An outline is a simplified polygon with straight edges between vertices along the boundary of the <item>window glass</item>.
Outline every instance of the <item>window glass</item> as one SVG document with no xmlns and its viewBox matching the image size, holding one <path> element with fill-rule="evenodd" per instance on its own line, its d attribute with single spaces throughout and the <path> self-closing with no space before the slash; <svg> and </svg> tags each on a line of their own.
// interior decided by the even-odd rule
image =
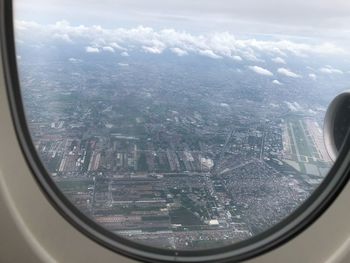
<svg viewBox="0 0 350 263">
<path fill-rule="evenodd" d="M 15 0 L 14 15 L 17 60 L 23 100 L 27 122 L 35 148 L 52 179 L 68 199 L 88 217 L 118 236 L 153 247 L 175 250 L 195 250 L 221 247 L 249 239 L 271 228 L 289 215 L 305 201 L 324 179 L 332 164 L 324 144 L 323 133 L 323 122 L 327 106 L 336 95 L 345 90 L 350 82 L 349 43 L 345 33 L 349 24 L 349 3 L 345 1 L 267 1 L 169 1 L 122 1 L 69 1 Z"/>
</svg>

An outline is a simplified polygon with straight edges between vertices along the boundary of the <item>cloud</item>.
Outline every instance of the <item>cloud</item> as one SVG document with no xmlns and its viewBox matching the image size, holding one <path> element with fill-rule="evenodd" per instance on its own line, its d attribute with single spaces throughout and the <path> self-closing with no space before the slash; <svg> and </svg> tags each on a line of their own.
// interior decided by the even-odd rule
<svg viewBox="0 0 350 263">
<path fill-rule="evenodd" d="M 183 56 L 188 54 L 188 52 L 179 48 L 178 48 L 174 47 L 176 48 L 171 48 L 171 51 L 177 55 L 179 56 Z"/>
<path fill-rule="evenodd" d="M 85 49 L 86 52 L 89 53 L 98 53 L 101 51 L 99 49 L 95 47 L 87 46 Z"/>
<path fill-rule="evenodd" d="M 113 48 L 109 46 L 105 46 L 101 48 L 105 51 L 114 53 L 115 52 Z"/>
<path fill-rule="evenodd" d="M 297 78 L 301 78 L 302 76 L 297 74 L 293 72 L 288 69 L 284 68 L 280 68 L 276 71 L 280 74 L 288 77 Z"/>
<path fill-rule="evenodd" d="M 158 47 L 152 47 L 144 46 L 142 47 L 145 52 L 148 53 L 157 54 L 161 54 L 163 51 L 163 49 Z"/>
<path fill-rule="evenodd" d="M 211 50 L 207 49 L 208 50 L 199 50 L 198 52 L 199 54 L 210 58 L 217 59 L 223 58 L 222 57 L 216 54 Z"/>
<path fill-rule="evenodd" d="M 129 57 L 129 56 L 128 52 L 124 51 L 125 52 L 121 52 L 120 55 L 120 56 L 125 57 Z"/>
<path fill-rule="evenodd" d="M 334 68 L 331 66 L 327 65 L 327 66 L 320 68 L 319 71 L 326 74 L 343 74 L 343 71 L 339 69 Z"/>
<path fill-rule="evenodd" d="M 269 76 L 273 76 L 273 73 L 268 70 L 258 66 L 249 66 L 249 70 L 250 69 L 256 73 L 262 75 Z"/>
<path fill-rule="evenodd" d="M 71 41 L 72 43 L 72 41 L 68 34 L 62 33 L 64 34 L 57 33 L 56 32 L 53 36 L 54 39 L 59 40 L 70 43 Z"/>
<path fill-rule="evenodd" d="M 77 59 L 72 57 L 67 60 L 72 63 L 78 63 L 83 61 L 81 59 Z"/>
<path fill-rule="evenodd" d="M 15 24 L 18 38 L 25 43 L 33 45 L 37 44 L 44 45 L 53 45 L 58 39 L 67 42 L 67 44 L 85 46 L 87 52 L 93 52 L 97 53 L 103 50 L 109 51 L 116 50 L 122 51 L 141 50 L 148 53 L 155 54 L 162 54 L 166 49 L 180 56 L 187 54 L 198 54 L 215 59 L 222 58 L 229 58 L 237 61 L 246 60 L 257 62 L 263 62 L 261 57 L 267 54 L 275 57 L 273 61 L 280 64 L 285 60 L 279 56 L 296 56 L 303 57 L 313 55 L 343 54 L 344 50 L 330 43 L 323 43 L 315 44 L 296 42 L 289 40 L 282 39 L 266 40 L 257 40 L 253 38 L 238 39 L 232 34 L 228 32 L 219 32 L 203 34 L 194 34 L 184 31 L 180 31 L 170 28 L 160 30 L 156 30 L 150 27 L 140 26 L 129 28 L 121 28 L 107 29 L 100 26 L 83 26 L 85 25 L 74 26 L 66 21 L 60 21 L 56 23 L 47 25 L 43 25 L 33 22 L 15 20 Z"/>
<path fill-rule="evenodd" d="M 220 103 L 220 106 L 225 108 L 229 108 L 230 107 L 229 104 L 225 103 Z"/>
<path fill-rule="evenodd" d="M 316 80 L 317 78 L 316 74 L 311 73 L 308 75 L 312 80 Z"/>
<path fill-rule="evenodd" d="M 280 81 L 276 80 L 273 80 L 272 83 L 278 85 L 283 85 Z"/>
<path fill-rule="evenodd" d="M 123 67 L 127 67 L 130 65 L 126 63 L 118 63 L 119 66 Z"/>
<path fill-rule="evenodd" d="M 17 1 L 16 6 L 16 13 L 24 15 L 32 20 L 41 16 L 43 20 L 49 18 L 53 20 L 62 17 L 62 13 L 70 20 L 77 23 L 94 23 L 98 22 L 109 25 L 131 20 L 134 24 L 147 23 L 166 23 L 176 27 L 184 21 L 190 21 L 196 25 L 219 29 L 226 28 L 232 28 L 241 32 L 256 32 L 262 34 L 276 34 L 301 35 L 309 37 L 314 35 L 332 37 L 329 33 L 334 33 L 341 37 L 346 36 L 350 19 L 350 3 L 346 0 L 327 1 L 323 0 L 297 0 L 291 1 L 269 0 L 248 0 L 242 1 L 222 0 L 218 2 L 210 0 L 193 1 L 183 0 L 172 1 L 156 0 L 141 1 L 137 0 L 105 0 L 103 5 L 97 1 L 85 1 L 79 0 L 73 1 L 63 0 L 57 1 L 34 0 L 30 1 Z M 70 6 L 69 12 L 65 12 L 65 6 Z"/>
<path fill-rule="evenodd" d="M 233 59 L 237 61 L 242 61 L 242 57 L 238 56 L 239 55 L 236 55 L 232 56 Z"/>
<path fill-rule="evenodd" d="M 286 64 L 285 60 L 283 58 L 279 57 L 276 57 L 271 60 L 274 62 L 280 64 Z"/>
<path fill-rule="evenodd" d="M 123 47 L 122 47 L 118 44 L 114 42 L 109 44 L 111 45 L 110 46 L 117 50 L 126 51 L 127 49 Z"/>
</svg>

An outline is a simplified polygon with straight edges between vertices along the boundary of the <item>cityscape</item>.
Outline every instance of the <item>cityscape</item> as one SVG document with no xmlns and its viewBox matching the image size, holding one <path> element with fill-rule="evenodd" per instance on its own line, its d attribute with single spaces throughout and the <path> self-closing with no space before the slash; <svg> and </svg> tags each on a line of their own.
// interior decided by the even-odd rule
<svg viewBox="0 0 350 263">
<path fill-rule="evenodd" d="M 87 216 L 113 233 L 142 244 L 176 250 L 186 250 L 215 248 L 246 240 L 267 230 L 287 217 L 305 201 L 322 181 L 332 164 L 323 142 L 323 120 L 327 106 L 333 96 L 342 89 L 349 78 L 346 74 L 320 74 L 317 82 L 315 71 L 308 69 L 304 57 L 294 57 L 288 70 L 283 59 L 262 51 L 259 61 L 235 57 L 215 58 L 210 52 L 181 55 L 166 50 L 161 53 L 133 49 L 103 52 L 101 47 L 94 47 L 96 51 L 84 47 L 78 52 L 73 48 L 65 50 L 58 44 L 60 55 L 44 56 L 19 43 L 17 48 L 19 72 L 27 121 L 35 147 L 52 179 L 71 202 Z M 323 67 L 318 57 L 315 63 L 320 63 L 317 69 Z M 327 65 L 330 72 L 336 68 Z"/>
</svg>

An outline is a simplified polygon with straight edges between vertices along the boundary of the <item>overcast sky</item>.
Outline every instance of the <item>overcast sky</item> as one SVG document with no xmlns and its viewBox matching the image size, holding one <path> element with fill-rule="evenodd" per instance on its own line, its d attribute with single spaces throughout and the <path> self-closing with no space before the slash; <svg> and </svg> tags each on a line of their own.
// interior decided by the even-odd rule
<svg viewBox="0 0 350 263">
<path fill-rule="evenodd" d="M 229 58 L 239 62 L 244 61 L 251 65 L 246 69 L 266 77 L 273 78 L 279 76 L 291 78 L 300 78 L 307 77 L 289 68 L 289 61 L 294 57 L 307 60 L 310 56 L 328 57 L 332 56 L 346 60 L 350 54 L 350 0 L 243 0 L 237 1 L 229 0 L 87 0 L 15 0 L 16 39 L 18 44 L 27 44 L 39 49 L 48 48 L 60 43 L 70 46 L 78 45 L 85 53 L 102 54 L 108 52 L 118 54 L 122 57 L 127 58 L 137 51 L 158 55 L 169 51 L 180 57 L 191 54 L 195 54 L 215 59 Z M 340 75 L 349 70 L 334 67 L 330 65 L 322 65 L 318 68 L 309 70 L 309 78 L 317 80 L 317 74 Z M 273 70 L 267 67 L 272 62 L 279 68 Z M 80 59 L 71 57 L 70 61 L 76 63 Z M 277 85 L 283 84 L 275 79 L 273 83 Z"/>
<path fill-rule="evenodd" d="M 269 37 L 277 35 L 287 39 L 297 37 L 335 44 L 345 49 L 349 49 L 350 43 L 350 0 L 344 0 L 235 0 L 107 0 L 18 0 L 14 0 L 15 20 L 34 21 L 43 24 L 53 24 L 58 21 L 66 20 L 72 25 L 100 25 L 104 28 L 131 28 L 141 25 L 151 27 L 157 30 L 167 28 L 171 28 L 193 33 L 229 32 L 237 36 L 256 37 L 262 39 L 265 35 Z"/>
<path fill-rule="evenodd" d="M 17 18 L 28 20 L 41 20 L 37 22 L 53 22 L 64 19 L 72 23 L 93 24 L 101 24 L 105 26 L 112 26 L 124 21 L 137 24 L 144 23 L 154 23 L 159 22 L 182 24 L 189 20 L 211 21 L 216 20 L 219 24 L 239 22 L 246 23 L 249 30 L 254 28 L 248 24 L 269 24 L 276 29 L 267 28 L 266 32 L 285 28 L 288 33 L 309 30 L 319 31 L 332 29 L 337 31 L 348 30 L 350 23 L 350 1 L 346 0 L 238 0 L 123 0 L 101 0 L 97 1 L 91 0 L 14 0 Z"/>
</svg>

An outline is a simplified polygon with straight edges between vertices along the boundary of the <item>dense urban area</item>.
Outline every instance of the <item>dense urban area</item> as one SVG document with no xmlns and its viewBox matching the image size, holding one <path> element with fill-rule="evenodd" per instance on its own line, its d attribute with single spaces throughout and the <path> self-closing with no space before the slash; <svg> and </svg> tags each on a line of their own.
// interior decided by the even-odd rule
<svg viewBox="0 0 350 263">
<path fill-rule="evenodd" d="M 244 240 L 261 233 L 285 218 L 306 200 L 326 175 L 331 163 L 323 144 L 322 126 L 326 106 L 321 107 L 317 95 L 309 95 L 301 79 L 285 79 L 285 84 L 288 88 L 278 85 L 251 71 L 244 73 L 234 63 L 192 55 L 186 58 L 164 55 L 137 54 L 132 58 L 92 58 L 43 61 L 19 60 L 23 99 L 29 127 L 35 147 L 52 178 L 67 198 L 85 214 L 112 232 L 135 241 L 159 247 L 181 250 L 212 248 Z"/>
</svg>

